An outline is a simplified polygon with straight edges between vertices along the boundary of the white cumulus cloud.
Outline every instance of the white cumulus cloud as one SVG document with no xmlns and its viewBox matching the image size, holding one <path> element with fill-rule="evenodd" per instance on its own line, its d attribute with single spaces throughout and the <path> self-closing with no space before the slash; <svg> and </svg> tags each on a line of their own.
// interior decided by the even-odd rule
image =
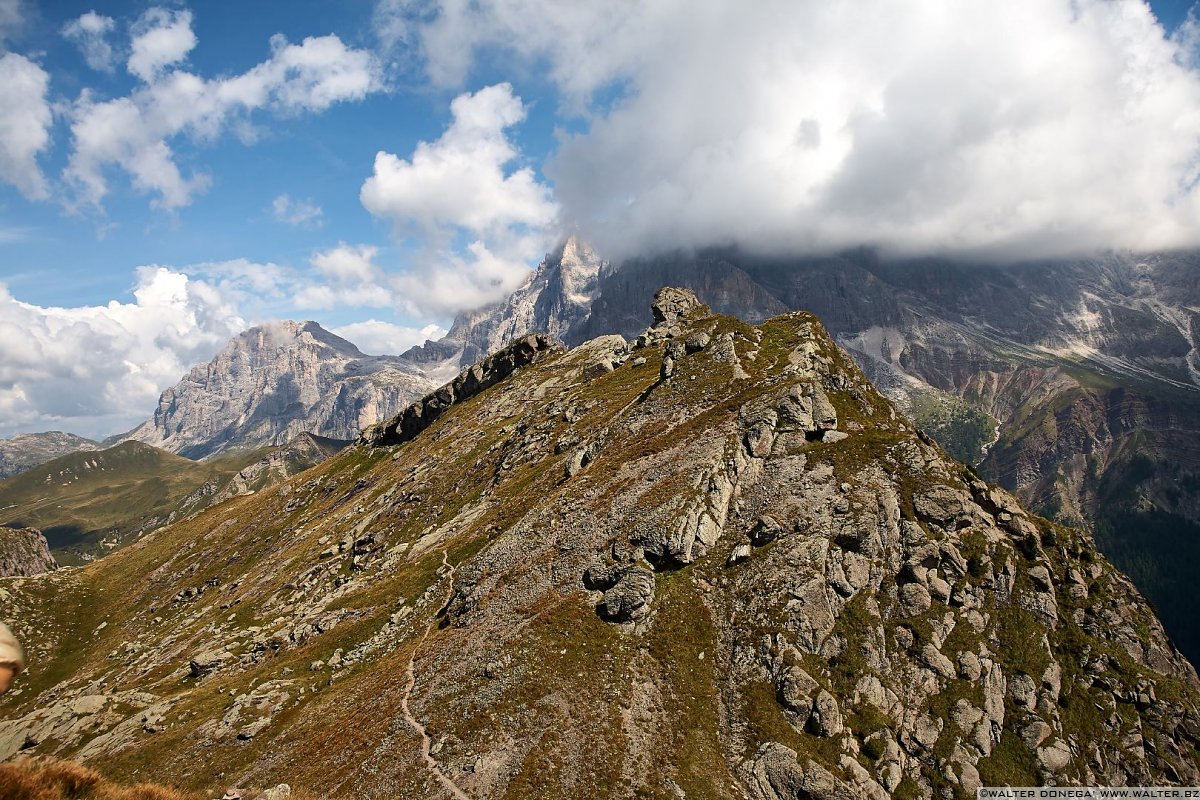
<svg viewBox="0 0 1200 800">
<path fill-rule="evenodd" d="M 400 293 L 410 308 L 443 313 L 470 308 L 499 299 L 522 283 L 531 261 L 544 253 L 558 210 L 551 188 L 540 181 L 529 166 L 509 167 L 521 154 L 505 132 L 525 119 L 526 109 L 507 82 L 458 96 L 451 104 L 452 122 L 437 141 L 419 143 L 409 159 L 381 151 L 376 155 L 373 173 L 364 183 L 359 196 L 365 208 L 375 216 L 392 221 L 399 237 L 417 235 L 426 242 L 426 251 L 413 259 L 416 268 L 398 277 Z M 466 240 L 467 247 L 455 247 L 456 240 Z"/>
<path fill-rule="evenodd" d="M 892 252 L 940 252 L 994 256 L 1051 255 L 1101 247 L 1162 248 L 1200 244 L 1200 82 L 1193 35 L 1168 36 L 1143 0 L 918 0 L 766 0 L 745 5 L 712 0 L 562 4 L 547 0 L 389 1 L 379 6 L 380 34 L 417 44 L 435 83 L 454 85 L 470 75 L 474 54 L 485 49 L 543 71 L 559 88 L 567 111 L 579 111 L 582 131 L 566 137 L 545 172 L 553 179 L 564 223 L 574 224 L 612 255 L 665 247 L 736 244 L 772 251 L 825 250 L 868 243 Z"/>
<path fill-rule="evenodd" d="M 61 30 L 63 36 L 77 46 L 90 67 L 98 71 L 113 72 L 115 64 L 115 53 L 107 38 L 115 26 L 115 19 L 99 14 L 94 11 L 89 11 L 79 17 L 66 23 Z"/>
<path fill-rule="evenodd" d="M 167 67 L 182 61 L 197 46 L 197 39 L 192 29 L 193 14 L 188 10 L 171 10 L 155 7 L 146 11 L 132 26 L 131 51 L 126 67 L 130 73 L 146 82 L 151 82 Z"/>
<path fill-rule="evenodd" d="M 430 324 L 420 328 L 403 326 L 373 319 L 333 328 L 332 332 L 350 341 L 366 354 L 373 355 L 399 355 L 415 345 L 423 344 L 427 340 L 436 340 L 446 335 L 447 330 L 435 324 Z"/>
<path fill-rule="evenodd" d="M 379 250 L 375 246 L 340 243 L 337 247 L 315 253 L 310 262 L 318 275 L 300 280 L 294 292 L 294 302 L 298 309 L 327 309 L 339 306 L 384 307 L 393 305 L 392 279 L 374 262 Z"/>
<path fill-rule="evenodd" d="M 247 326 L 235 308 L 213 285 L 160 266 L 139 268 L 133 302 L 74 308 L 42 307 L 18 301 L 0 283 L 0 436 L 57 428 L 99 437 L 125 430 L 149 416 L 162 389 L 175 383 L 193 364 L 210 358 L 228 338 Z"/>
<path fill-rule="evenodd" d="M 381 151 L 376 155 L 373 175 L 365 181 L 360 194 L 364 206 L 374 215 L 391 219 L 401 226 L 414 224 L 427 231 L 456 227 L 481 235 L 517 225 L 540 227 L 552 221 L 557 210 L 548 187 L 538 182 L 532 168 L 522 167 L 506 174 L 505 167 L 519 155 L 504 131 L 525 119 L 525 107 L 506 82 L 455 98 L 450 105 L 454 121 L 436 142 L 420 142 L 409 160 Z"/>
<path fill-rule="evenodd" d="M 179 141 L 210 142 L 254 112 L 264 110 L 282 114 L 320 112 L 339 102 L 359 100 L 382 87 L 376 63 L 370 52 L 346 46 L 337 36 L 308 37 L 297 45 L 278 35 L 270 39 L 271 57 L 241 74 L 208 79 L 176 66 L 196 45 L 190 12 L 151 9 L 135 26 L 129 70 L 145 82 L 128 96 L 101 101 L 85 90 L 70 112 L 73 147 L 64 174 L 82 203 L 99 206 L 108 190 L 107 168 L 114 165 L 127 173 L 137 191 L 154 195 L 154 204 L 171 210 L 189 204 L 194 194 L 207 188 L 212 179 L 202 171 L 184 175 L 171 145 Z"/>
<path fill-rule="evenodd" d="M 41 67 L 19 54 L 9 53 L 0 56 L 0 135 L 0 179 L 14 185 L 29 199 L 43 199 L 48 193 L 45 178 L 37 162 L 37 157 L 49 144 L 53 115 L 47 96 L 49 76 Z"/>
</svg>

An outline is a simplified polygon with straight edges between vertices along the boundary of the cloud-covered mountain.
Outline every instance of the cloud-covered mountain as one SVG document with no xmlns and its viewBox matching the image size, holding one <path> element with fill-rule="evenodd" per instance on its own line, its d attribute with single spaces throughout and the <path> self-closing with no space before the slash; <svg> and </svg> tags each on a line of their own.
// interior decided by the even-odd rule
<svg viewBox="0 0 1200 800">
<path fill-rule="evenodd" d="M 737 245 L 770 253 L 823 253 L 864 244 L 900 254 L 1045 257 L 1111 247 L 1145 250 L 1195 245 L 1200 239 L 1200 188 L 1195 169 L 1200 127 L 1200 76 L 1195 19 L 1168 36 L 1147 4 L 1138 0 L 1013 0 L 944 0 L 900 5 L 846 0 L 702 5 L 682 0 L 625 6 L 579 3 L 551 10 L 540 0 L 468 3 L 427 0 L 415 16 L 410 3 L 385 2 L 403 21 L 404 43 L 418 42 L 431 81 L 457 87 L 476 74 L 477 61 L 524 64 L 546 75 L 580 119 L 546 163 L 564 219 L 614 260 L 664 249 Z"/>
<path fill-rule="evenodd" d="M 548 254 L 535 271 L 527 277 L 523 285 L 502 301 L 457 315 L 448 334 L 437 341 L 429 341 L 406 352 L 403 357 L 419 363 L 431 365 L 438 362 L 468 366 L 516 338 L 532 332 L 542 332 L 561 340 L 567 339 L 573 329 L 583 325 L 590 315 L 597 296 L 600 278 L 611 271 L 611 265 L 577 237 L 571 235 L 555 252 Z"/>
<path fill-rule="evenodd" d="M 1193 620 L 1187 552 L 1200 556 L 1200 404 L 1200 297 L 1195 280 L 1200 254 L 1188 251 L 1137 256 L 1128 254 L 991 266 L 945 260 L 882 260 L 874 252 L 861 249 L 830 258 L 768 258 L 732 249 L 631 259 L 600 271 L 589 306 L 569 306 L 561 317 L 514 312 L 537 306 L 537 287 L 557 285 L 555 260 L 544 263 L 535 283 L 506 303 L 456 321 L 455 330 L 477 332 L 479 344 L 496 345 L 486 334 L 497 331 L 510 338 L 532 330 L 551 329 L 572 345 L 607 332 L 633 336 L 641 329 L 638 314 L 661 285 L 688 285 L 715 309 L 759 320 L 792 309 L 815 312 L 870 377 L 950 452 L 1013 491 L 1038 511 L 1071 524 L 1093 526 L 1103 545 L 1155 601 L 1173 635 L 1193 658 L 1200 658 L 1200 629 Z M 463 334 L 422 350 L 445 359 L 459 356 L 470 336 Z"/>
</svg>

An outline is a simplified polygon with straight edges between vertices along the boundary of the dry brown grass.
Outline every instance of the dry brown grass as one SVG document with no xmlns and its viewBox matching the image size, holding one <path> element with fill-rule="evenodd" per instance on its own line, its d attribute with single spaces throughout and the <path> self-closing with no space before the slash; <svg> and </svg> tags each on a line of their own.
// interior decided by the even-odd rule
<svg viewBox="0 0 1200 800">
<path fill-rule="evenodd" d="M 112 783 L 96 771 L 69 761 L 53 761 L 43 762 L 23 761 L 9 764 L 0 764 L 0 798 L 7 800 L 197 800 L 198 795 L 181 792 L 172 788 L 149 784 L 124 786 Z"/>
<path fill-rule="evenodd" d="M 127 786 L 113 783 L 94 770 L 73 762 L 50 759 L 40 760 L 26 760 L 0 765 L 0 800 L 207 800 L 211 797 L 220 797 L 225 788 L 216 789 L 209 793 L 187 792 L 161 785 L 144 783 Z M 293 788 L 288 800 L 336 800 L 326 795 L 319 795 L 304 789 Z M 256 789 L 241 789 L 245 800 L 257 800 L 265 790 Z"/>
</svg>

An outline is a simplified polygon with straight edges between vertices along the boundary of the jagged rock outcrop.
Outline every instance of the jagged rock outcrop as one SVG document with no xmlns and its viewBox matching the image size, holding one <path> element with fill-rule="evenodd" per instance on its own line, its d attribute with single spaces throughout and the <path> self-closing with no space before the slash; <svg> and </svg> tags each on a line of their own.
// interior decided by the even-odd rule
<svg viewBox="0 0 1200 800">
<path fill-rule="evenodd" d="M 51 553 L 46 539 L 39 530 L 31 528 L 16 528 L 0 527 L 0 578 L 20 576 L 34 576 L 57 569 L 57 564 Z"/>
<path fill-rule="evenodd" d="M 101 445 L 95 441 L 59 430 L 40 433 L 18 435 L 8 439 L 0 439 L 0 479 L 4 479 L 64 455 L 80 451 L 89 451 L 101 449 Z"/>
<path fill-rule="evenodd" d="M 571 236 L 554 252 L 549 254 L 521 287 L 504 301 L 458 315 L 447 335 L 437 342 L 429 341 L 406 352 L 403 357 L 421 365 L 456 360 L 460 366 L 467 366 L 502 348 L 514 340 L 535 332 L 542 332 L 557 340 L 563 340 L 571 329 L 582 325 L 590 314 L 600 280 L 612 267 L 576 236 Z"/>
<path fill-rule="evenodd" d="M 561 350 L 561 346 L 544 333 L 524 336 L 464 370 L 452 381 L 407 407 L 390 420 L 363 428 L 357 439 L 358 445 L 383 446 L 398 444 L 411 440 L 457 403 L 469 399 L 513 374 L 517 369 L 534 363 L 546 355 Z"/>
<path fill-rule="evenodd" d="M 177 385 L 163 392 L 153 418 L 118 439 L 140 441 L 191 458 L 205 458 L 232 449 L 247 449 L 282 444 L 306 432 L 333 439 L 352 440 L 362 428 L 393 415 L 437 384 L 414 365 L 395 356 L 366 356 L 352 344 L 313 323 L 280 322 L 253 328 L 235 337 L 210 363 L 193 368 Z"/>
<path fill-rule="evenodd" d="M 0 759 L 19 752 L 72 755 L 118 771 L 137 769 L 200 786 L 219 769 L 224 781 L 265 786 L 286 780 L 333 796 L 351 786 L 357 796 L 553 797 L 970 798 L 979 785 L 1194 785 L 1200 778 L 1200 678 L 1170 642 L 1148 604 L 1082 532 L 1032 516 L 1012 495 L 950 459 L 878 392 L 811 314 L 789 313 L 753 325 L 716 314 L 685 292 L 660 292 L 658 322 L 632 339 L 602 336 L 568 351 L 547 347 L 538 358 L 442 413 L 409 437 L 350 448 L 304 475 L 166 528 L 98 563 L 0 586 L 18 635 L 37 630 L 22 694 L 0 699 Z M 105 612 L 103 625 L 63 601 L 79 595 Z"/>
</svg>

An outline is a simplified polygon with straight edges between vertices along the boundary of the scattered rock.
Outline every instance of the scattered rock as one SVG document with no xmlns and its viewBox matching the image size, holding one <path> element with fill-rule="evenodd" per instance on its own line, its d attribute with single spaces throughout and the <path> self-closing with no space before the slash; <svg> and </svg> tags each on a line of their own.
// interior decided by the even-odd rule
<svg viewBox="0 0 1200 800">
<path fill-rule="evenodd" d="M 827 691 L 822 689 L 813 702 L 812 712 L 808 721 L 808 728 L 813 734 L 823 737 L 831 737 L 843 732 L 843 719 L 836 699 Z"/>
<path fill-rule="evenodd" d="M 198 654 L 191 659 L 189 663 L 191 677 L 198 678 L 205 676 L 218 669 L 227 661 L 230 655 L 226 650 L 210 650 Z"/>
<path fill-rule="evenodd" d="M 779 522 L 769 515 L 762 515 L 749 533 L 749 537 L 754 545 L 761 546 L 775 540 L 782 530 L 782 527 Z"/>
<path fill-rule="evenodd" d="M 1062 740 L 1058 739 L 1048 746 L 1037 748 L 1037 759 L 1040 766 L 1047 771 L 1054 774 L 1062 772 L 1072 763 L 1073 757 L 1070 747 Z"/>
<path fill-rule="evenodd" d="M 804 717 L 802 724 L 806 721 L 813 708 L 813 695 L 819 690 L 819 684 L 806 672 L 800 666 L 791 666 L 782 671 L 777 681 L 777 694 L 782 704 L 792 712 L 800 714 Z"/>
<path fill-rule="evenodd" d="M 930 592 L 925 587 L 918 583 L 908 583 L 902 585 L 899 591 L 900 607 L 904 616 L 909 617 L 919 615 L 928 611 L 932 605 Z"/>
<path fill-rule="evenodd" d="M 731 566 L 747 559 L 752 555 L 752 546 L 748 543 L 740 543 L 735 546 L 727 560 L 726 565 Z"/>
</svg>

